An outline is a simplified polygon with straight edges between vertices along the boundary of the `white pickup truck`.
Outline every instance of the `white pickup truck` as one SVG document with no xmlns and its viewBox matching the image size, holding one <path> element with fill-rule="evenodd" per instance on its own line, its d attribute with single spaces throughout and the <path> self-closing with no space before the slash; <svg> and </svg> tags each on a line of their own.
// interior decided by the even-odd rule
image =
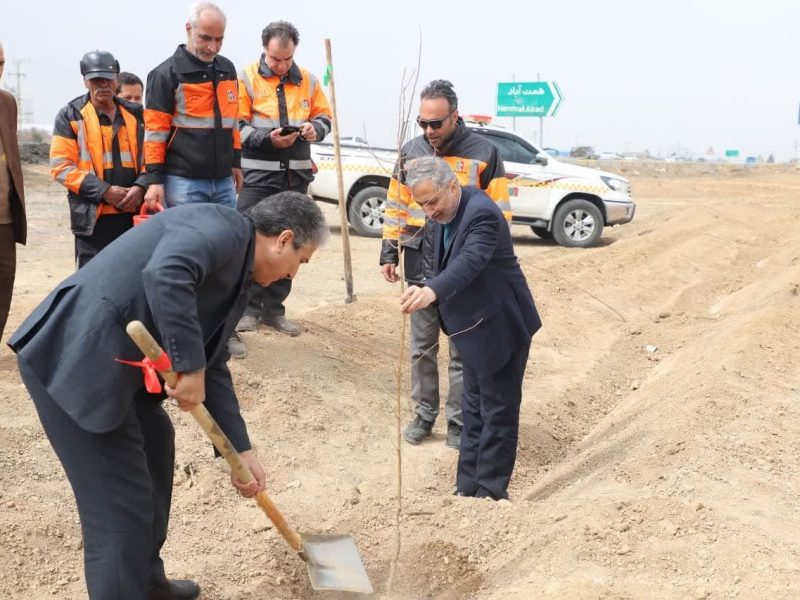
<svg viewBox="0 0 800 600">
<path fill-rule="evenodd" d="M 632 220 L 635 212 L 635 204 L 631 197 L 629 180 L 614 174 L 562 162 L 550 156 L 531 142 L 506 128 L 489 125 L 485 119 L 471 119 L 467 117 L 464 121 L 473 132 L 484 137 L 496 146 L 504 162 L 509 188 L 513 224 L 529 225 L 535 234 L 544 239 L 553 239 L 560 245 L 570 247 L 589 247 L 598 243 L 604 227 L 626 223 Z M 377 149 L 352 142 L 341 147 L 344 188 L 349 222 L 359 235 L 379 237 L 382 231 L 383 213 L 390 178 L 397 156 L 395 150 Z M 333 144 L 313 144 L 312 157 L 319 171 L 308 193 L 321 202 L 339 202 Z"/>
</svg>

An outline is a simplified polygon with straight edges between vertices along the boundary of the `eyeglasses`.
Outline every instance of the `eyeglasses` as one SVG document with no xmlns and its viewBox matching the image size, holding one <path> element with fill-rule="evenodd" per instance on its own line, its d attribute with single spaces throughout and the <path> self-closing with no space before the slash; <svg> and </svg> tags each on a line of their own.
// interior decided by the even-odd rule
<svg viewBox="0 0 800 600">
<path fill-rule="evenodd" d="M 418 125 L 424 130 L 430 127 L 431 129 L 436 130 L 440 129 L 443 125 L 446 120 L 453 114 L 450 111 L 447 115 L 441 118 L 432 120 L 424 120 L 418 117 L 416 120 Z"/>
<path fill-rule="evenodd" d="M 428 198 L 420 199 L 415 198 L 415 200 L 420 207 L 424 210 L 427 208 L 432 209 L 439 205 L 440 202 L 444 199 L 448 192 L 450 192 L 454 189 L 453 184 L 457 181 L 453 180 L 453 182 L 444 186 L 440 186 L 436 188 L 436 192 Z"/>
</svg>

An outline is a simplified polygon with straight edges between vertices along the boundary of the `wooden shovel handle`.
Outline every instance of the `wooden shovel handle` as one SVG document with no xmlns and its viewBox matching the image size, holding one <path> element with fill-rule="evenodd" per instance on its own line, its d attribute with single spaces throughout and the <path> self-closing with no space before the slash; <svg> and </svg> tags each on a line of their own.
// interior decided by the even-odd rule
<svg viewBox="0 0 800 600">
<path fill-rule="evenodd" d="M 243 463 L 238 453 L 228 438 L 202 403 L 190 411 L 192 415 L 230 466 L 239 480 L 248 483 L 255 479 L 248 467 Z M 302 553 L 302 543 L 298 534 L 290 527 L 265 490 L 256 495 L 256 502 L 264 511 L 270 520 L 293 549 L 297 552 Z M 161 357 L 163 351 L 154 338 L 140 321 L 132 321 L 127 325 L 126 330 L 128 334 L 147 358 L 155 362 Z M 179 376 L 174 370 L 159 371 L 166 383 L 173 387 L 177 384 Z"/>
</svg>

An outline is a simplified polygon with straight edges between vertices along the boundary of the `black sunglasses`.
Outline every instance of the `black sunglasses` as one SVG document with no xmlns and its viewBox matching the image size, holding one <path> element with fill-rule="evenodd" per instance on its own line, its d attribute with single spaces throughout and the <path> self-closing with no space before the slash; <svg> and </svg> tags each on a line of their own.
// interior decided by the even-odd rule
<svg viewBox="0 0 800 600">
<path fill-rule="evenodd" d="M 439 119 L 431 120 L 422 120 L 418 116 L 416 120 L 418 125 L 424 130 L 429 127 L 434 130 L 437 130 L 441 128 L 446 120 L 452 115 L 452 111 L 445 116 Z"/>
</svg>

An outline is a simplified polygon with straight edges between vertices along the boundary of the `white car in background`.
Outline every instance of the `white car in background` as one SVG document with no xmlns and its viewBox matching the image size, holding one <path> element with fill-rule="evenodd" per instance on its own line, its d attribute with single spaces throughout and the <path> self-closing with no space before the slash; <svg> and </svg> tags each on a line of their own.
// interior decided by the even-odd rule
<svg viewBox="0 0 800 600">
<path fill-rule="evenodd" d="M 635 212 L 635 204 L 631 197 L 629 180 L 615 174 L 562 162 L 552 157 L 528 140 L 505 128 L 491 125 L 487 118 L 466 116 L 464 120 L 470 129 L 496 146 L 503 160 L 509 183 L 509 192 L 513 223 L 530 226 L 534 233 L 544 239 L 552 239 L 564 247 L 591 247 L 599 242 L 604 227 L 626 223 L 632 220 Z M 384 206 L 391 173 L 397 158 L 396 150 L 343 146 L 341 150 L 347 213 L 350 223 L 358 234 L 379 238 L 382 233 Z M 318 200 L 337 203 L 338 199 L 334 152 L 332 144 L 312 144 L 312 157 L 318 169 L 308 193 Z"/>
</svg>

